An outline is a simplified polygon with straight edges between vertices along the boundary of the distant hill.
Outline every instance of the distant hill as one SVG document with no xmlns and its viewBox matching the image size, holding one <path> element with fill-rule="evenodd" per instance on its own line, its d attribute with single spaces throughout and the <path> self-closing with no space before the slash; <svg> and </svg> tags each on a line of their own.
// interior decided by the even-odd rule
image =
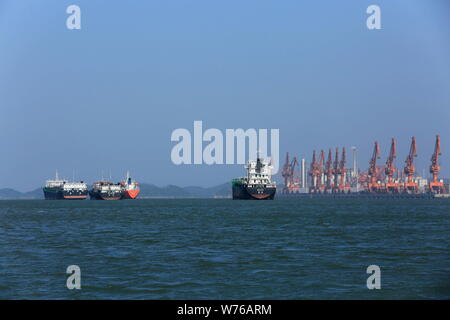
<svg viewBox="0 0 450 320">
<path fill-rule="evenodd" d="M 207 187 L 207 188 L 195 186 L 181 187 L 170 185 L 164 187 L 160 187 L 150 184 L 140 183 L 141 192 L 139 197 L 144 198 L 164 197 L 177 198 L 202 198 L 225 197 L 231 197 L 231 187 L 229 183 L 224 184 L 212 187 Z"/>
<path fill-rule="evenodd" d="M 205 187 L 192 186 L 182 187 L 171 185 L 160 187 L 152 184 L 142 183 L 140 184 L 141 192 L 138 198 L 204 198 L 231 197 L 231 187 L 230 183 L 226 183 L 216 186 L 203 188 Z M 42 189 L 40 188 L 27 192 L 20 192 L 10 188 L 0 189 L 0 200 L 29 199 L 42 199 L 44 198 Z"/>
<path fill-rule="evenodd" d="M 23 193 L 10 188 L 3 188 L 5 189 L 0 189 L 0 200 L 19 199 L 44 199 L 43 192 L 41 188 L 36 189 L 32 191 L 26 192 Z"/>
</svg>

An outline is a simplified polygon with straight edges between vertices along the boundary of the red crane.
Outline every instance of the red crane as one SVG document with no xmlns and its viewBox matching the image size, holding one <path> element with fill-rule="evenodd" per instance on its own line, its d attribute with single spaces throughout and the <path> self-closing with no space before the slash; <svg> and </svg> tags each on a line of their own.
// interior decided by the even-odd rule
<svg viewBox="0 0 450 320">
<path fill-rule="evenodd" d="M 377 174 L 378 176 L 376 160 L 380 158 L 380 150 L 379 143 L 376 141 L 375 143 L 372 157 L 369 163 L 368 176 L 369 177 L 368 182 L 367 191 L 370 192 L 379 192 L 382 186 L 378 183 Z"/>
<path fill-rule="evenodd" d="M 321 150 L 318 167 L 318 173 L 317 171 L 318 177 L 317 175 L 318 187 L 320 193 L 322 193 L 324 191 L 325 187 L 323 183 L 323 178 L 322 180 L 323 175 L 324 159 L 324 152 L 325 151 Z"/>
<path fill-rule="evenodd" d="M 440 140 L 440 136 L 438 135 L 437 134 L 436 139 L 435 146 L 433 154 L 431 158 L 432 163 L 430 167 L 430 172 L 432 175 L 432 180 L 429 184 L 429 191 L 435 193 L 443 193 L 444 191 L 444 187 L 443 182 L 440 181 L 438 177 L 439 171 L 440 173 L 439 156 L 441 155 Z"/>
<path fill-rule="evenodd" d="M 339 173 L 340 177 L 339 184 L 339 192 L 345 192 L 350 190 L 350 186 L 347 182 L 346 180 L 347 168 L 345 168 L 346 160 L 346 149 L 347 148 L 343 147 L 342 152 L 342 157 L 340 162 L 339 163 Z"/>
<path fill-rule="evenodd" d="M 399 185 L 398 183 L 394 181 L 394 177 L 393 177 L 397 169 L 394 166 L 394 161 L 397 156 L 396 145 L 396 140 L 392 137 L 390 152 L 386 162 L 385 172 L 386 178 L 387 176 L 387 181 L 385 185 L 385 191 L 389 193 L 398 193 L 399 191 Z"/>
<path fill-rule="evenodd" d="M 289 153 L 287 153 L 285 163 L 283 167 L 282 174 L 282 175 L 284 179 L 284 184 L 283 193 L 289 193 L 296 192 L 300 191 L 299 184 L 299 179 L 297 175 L 296 174 L 296 168 L 298 168 L 298 162 L 297 157 L 294 157 L 292 161 L 290 163 L 289 158 Z"/>
<path fill-rule="evenodd" d="M 312 160 L 310 166 L 309 174 L 311 177 L 311 185 L 309 189 L 309 192 L 312 193 L 316 193 L 317 191 L 317 183 L 316 176 L 318 165 L 316 158 L 316 152 L 314 149 Z"/>
<path fill-rule="evenodd" d="M 311 177 L 311 182 L 310 193 L 320 193 L 324 188 L 324 186 L 322 182 L 322 172 L 323 170 L 324 154 L 322 149 L 320 156 L 319 161 L 316 160 L 316 153 L 314 150 L 313 154 L 313 158 L 310 166 L 310 170 L 309 174 Z"/>
<path fill-rule="evenodd" d="M 326 160 L 325 166 L 324 173 L 326 177 L 326 183 L 325 190 L 327 193 L 331 193 L 333 188 L 333 177 L 334 171 L 332 166 L 333 162 L 332 157 L 332 151 L 333 150 L 329 149 L 327 161 Z"/>
<path fill-rule="evenodd" d="M 333 164 L 334 181 L 333 182 L 333 193 L 335 193 L 339 192 L 339 150 L 340 149 L 336 148 L 335 157 Z"/>
<path fill-rule="evenodd" d="M 286 193 L 288 189 L 288 186 L 290 174 L 290 170 L 289 166 L 290 166 L 289 156 L 289 152 L 287 152 L 286 155 L 285 163 L 284 163 L 282 171 L 282 176 L 284 180 L 284 184 L 283 193 Z"/>
<path fill-rule="evenodd" d="M 418 156 L 417 155 L 416 138 L 412 137 L 410 149 L 409 153 L 405 162 L 407 164 L 404 168 L 404 173 L 406 176 L 406 180 L 404 184 L 404 192 L 413 193 L 418 193 L 418 184 L 414 181 L 415 167 L 414 162 L 414 158 Z"/>
</svg>

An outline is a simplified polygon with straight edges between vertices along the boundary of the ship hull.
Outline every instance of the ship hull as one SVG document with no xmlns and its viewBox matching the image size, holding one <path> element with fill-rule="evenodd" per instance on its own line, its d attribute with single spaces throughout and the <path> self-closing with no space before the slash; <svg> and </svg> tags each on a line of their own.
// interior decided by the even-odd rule
<svg viewBox="0 0 450 320">
<path fill-rule="evenodd" d="M 63 192 L 62 190 L 62 195 L 63 199 L 68 200 L 82 200 L 86 199 L 88 195 L 88 191 L 86 190 L 67 190 L 69 191 L 64 190 Z"/>
<path fill-rule="evenodd" d="M 244 184 L 233 184 L 232 189 L 232 196 L 233 200 L 273 200 L 275 196 L 276 192 L 276 187 L 266 187 L 262 186 L 250 187 Z"/>
<path fill-rule="evenodd" d="M 43 188 L 44 196 L 45 200 L 63 200 L 62 190 L 59 188 L 45 188 L 45 187 Z"/>
<path fill-rule="evenodd" d="M 100 192 L 91 190 L 89 193 L 90 199 L 93 200 L 120 200 L 122 197 L 122 192 L 119 191 L 115 192 Z"/>
<path fill-rule="evenodd" d="M 122 199 L 136 199 L 138 196 L 140 192 L 140 190 L 138 189 L 134 190 L 124 190 L 123 192 Z"/>
<path fill-rule="evenodd" d="M 63 190 L 60 188 L 43 188 L 44 196 L 45 200 L 83 200 L 87 198 L 88 192 L 87 190 Z"/>
</svg>

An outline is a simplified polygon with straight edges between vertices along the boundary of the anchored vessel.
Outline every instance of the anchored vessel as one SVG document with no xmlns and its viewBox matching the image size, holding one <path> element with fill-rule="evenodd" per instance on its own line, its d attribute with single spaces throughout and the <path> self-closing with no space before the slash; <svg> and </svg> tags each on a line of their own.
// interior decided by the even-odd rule
<svg viewBox="0 0 450 320">
<path fill-rule="evenodd" d="M 258 156 L 256 161 L 251 159 L 245 167 L 247 171 L 247 177 L 238 178 L 232 180 L 232 193 L 233 199 L 258 200 L 273 200 L 276 192 L 276 183 L 271 181 L 271 173 L 272 167 L 267 160 L 262 159 Z"/>
<path fill-rule="evenodd" d="M 94 182 L 93 187 L 89 192 L 89 193 L 91 200 L 118 200 L 122 199 L 123 189 L 120 183 L 116 184 L 111 183 L 113 182 L 105 181 Z"/>
<path fill-rule="evenodd" d="M 83 181 L 77 182 L 69 182 L 63 179 L 59 179 L 57 172 L 54 180 L 47 180 L 45 187 L 43 188 L 44 196 L 46 200 L 82 200 L 87 198 L 88 190 L 87 185 Z"/>
<path fill-rule="evenodd" d="M 127 175 L 125 180 L 119 183 L 123 187 L 122 199 L 136 199 L 140 191 L 139 185 L 136 181 L 132 180 L 128 172 L 127 171 Z"/>
</svg>

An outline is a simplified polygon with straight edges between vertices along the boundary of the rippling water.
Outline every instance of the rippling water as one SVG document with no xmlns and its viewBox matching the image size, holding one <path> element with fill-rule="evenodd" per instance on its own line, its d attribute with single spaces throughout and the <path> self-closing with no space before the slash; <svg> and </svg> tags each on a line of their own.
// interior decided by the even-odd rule
<svg viewBox="0 0 450 320">
<path fill-rule="evenodd" d="M 118 299 L 346 299 L 450 298 L 450 201 L 439 200 L 295 199 L 262 202 L 203 199 L 175 200 L 149 200 L 113 201 L 0 201 L 0 298 L 15 299 L 89 299 L 93 298 Z M 368 290 L 366 286 L 366 267 L 373 264 L 381 267 L 381 290 Z M 66 286 L 66 267 L 77 264 L 81 269 L 81 290 L 68 290 Z"/>
</svg>

